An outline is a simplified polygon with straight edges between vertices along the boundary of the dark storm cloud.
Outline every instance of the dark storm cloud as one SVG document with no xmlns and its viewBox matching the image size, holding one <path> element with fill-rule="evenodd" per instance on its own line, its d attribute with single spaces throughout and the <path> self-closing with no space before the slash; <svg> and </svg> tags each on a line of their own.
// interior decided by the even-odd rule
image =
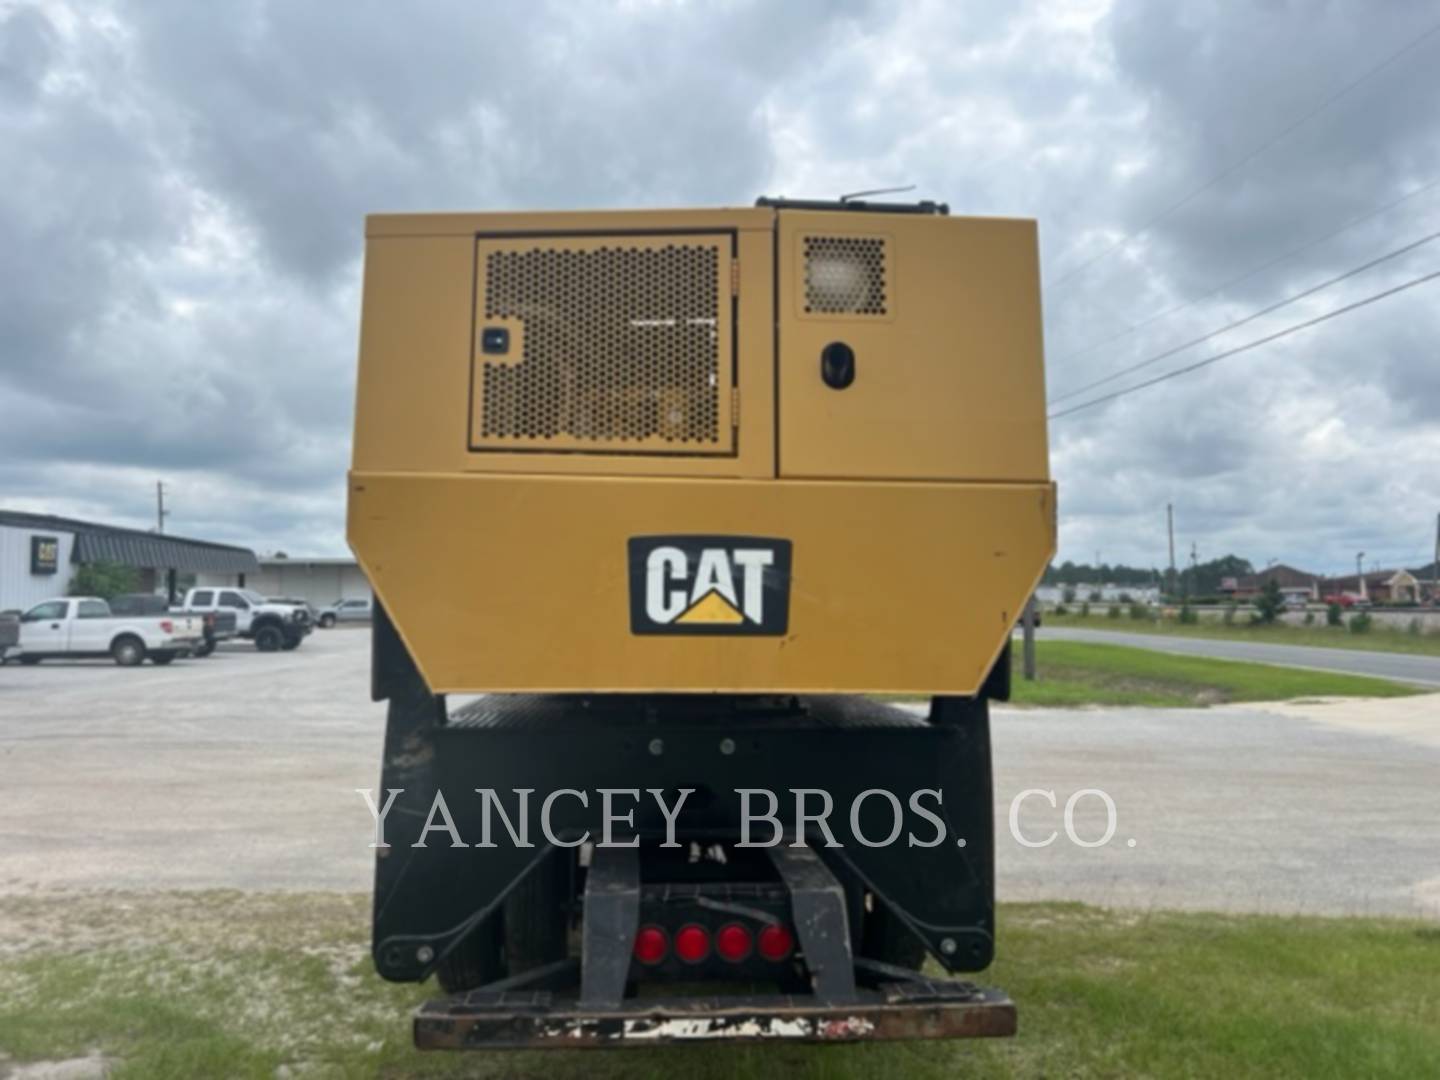
<svg viewBox="0 0 1440 1080">
<path fill-rule="evenodd" d="M 1063 3 L 850 3 L 388 4 L 0 3 L 0 503 L 146 523 L 157 475 L 171 484 L 174 530 L 315 555 L 340 551 L 364 213 L 380 210 L 741 204 L 763 191 L 822 196 L 879 184 L 912 182 L 963 212 L 1033 216 L 1041 221 L 1051 388 L 1064 393 L 1440 227 L 1440 188 L 1208 298 L 1224 282 L 1440 175 L 1440 35 L 1414 50 L 1116 252 L 1064 278 L 1423 32 L 1436 16 L 1428 5 Z M 1062 557 L 1159 562 L 1167 500 L 1207 557 L 1226 551 L 1339 569 L 1355 551 L 1419 551 L 1440 496 L 1440 358 L 1436 358 L 1435 286 L 1053 425 L 1055 471 L 1062 486 Z M 1440 265 L 1440 244 L 1183 355 L 1188 361 Z M 1096 349 L 1087 347 L 1187 300 L 1193 305 Z"/>
<path fill-rule="evenodd" d="M 183 2 L 144 4 L 135 23 L 140 61 L 185 134 L 184 162 L 197 178 L 262 231 L 265 249 L 289 269 L 322 278 L 357 253 L 357 221 L 372 210 L 470 209 L 480 204 L 529 207 L 732 201 L 768 169 L 769 145 L 756 108 L 770 85 L 825 44 L 829 32 L 866 6 L 813 3 L 743 4 L 680 11 L 668 5 L 638 5 L 619 16 L 568 4 L 422 5 L 399 12 L 392 4 L 207 6 Z"/>
<path fill-rule="evenodd" d="M 41 81 L 57 46 L 57 36 L 50 21 L 37 11 L 22 9 L 6 13 L 0 24 L 0 105 L 22 107 L 31 103 L 39 91 Z"/>
<path fill-rule="evenodd" d="M 238 490 L 322 492 L 323 548 L 336 548 L 354 366 L 357 270 L 363 214 L 377 210 L 727 202 L 756 193 L 769 165 L 767 136 L 757 108 L 769 85 L 865 5 L 740 5 L 690 13 L 645 7 L 607 18 L 582 20 L 574 7 L 525 4 L 418 8 L 399 15 L 392 4 L 209 6 L 158 2 L 98 14 L 89 9 L 23 7 L 7 13 L 0 29 L 7 190 L 0 195 L 0 271 L 11 285 L 0 299 L 5 417 L 0 442 L 5 461 L 120 469 L 126 476 L 194 474 L 193 500 L 225 478 Z M 5 498 L 53 503 L 68 498 L 135 518 L 149 487 L 100 499 L 71 472 L 53 484 L 5 486 Z M 226 536 L 251 531 L 256 505 L 238 504 L 214 522 Z M 276 516 L 264 544 L 287 543 L 305 525 Z M 177 497 L 177 518 L 200 510 Z"/>
</svg>

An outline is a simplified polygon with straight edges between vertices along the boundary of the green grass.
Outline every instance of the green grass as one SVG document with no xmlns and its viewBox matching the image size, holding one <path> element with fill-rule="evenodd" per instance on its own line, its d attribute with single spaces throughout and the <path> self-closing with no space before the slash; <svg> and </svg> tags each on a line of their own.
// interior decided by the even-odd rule
<svg viewBox="0 0 1440 1080">
<path fill-rule="evenodd" d="M 1121 618 L 1106 617 L 1106 604 L 1092 604 L 1090 616 L 1082 616 L 1073 611 L 1063 616 L 1047 610 L 1043 616 L 1043 626 L 1064 627 L 1255 642 L 1440 656 L 1440 633 L 1411 634 L 1407 629 L 1383 629 L 1378 619 L 1370 631 L 1362 634 L 1352 633 L 1345 627 L 1326 627 L 1324 612 L 1316 612 L 1316 625 L 1308 627 L 1283 624 L 1253 625 L 1248 622 L 1252 609 L 1238 608 L 1234 624 L 1226 625 L 1222 621 L 1203 618 L 1199 623 L 1186 625 L 1172 619 L 1154 621 L 1129 618 L 1123 606 Z"/>
<path fill-rule="evenodd" d="M 410 1047 L 408 1011 L 435 988 L 386 985 L 373 974 L 366 953 L 368 898 L 362 896 L 147 893 L 0 897 L 0 1049 L 0 1064 L 60 1060 L 99 1051 L 114 1063 L 114 1077 L 273 1077 L 282 1065 L 304 1076 L 367 1077 L 488 1076 L 714 1078 L 773 1074 L 839 1078 L 877 1076 L 1120 1077 L 1408 1077 L 1431 1075 L 1440 1056 L 1440 925 L 1418 921 L 1112 912 L 1068 903 L 1001 906 L 998 962 L 982 979 L 1009 991 L 1020 1007 L 1020 1035 L 1010 1040 L 822 1047 L 718 1045 L 625 1052 L 419 1054 Z"/>
<path fill-rule="evenodd" d="M 1333 696 L 1393 697 L 1419 693 L 1415 688 L 1375 678 L 1268 665 L 1162 653 L 1144 649 L 1096 643 L 1037 640 L 1037 680 L 1030 682 L 1020 678 L 1018 654 L 1012 685 L 1012 703 L 1023 705 L 1050 706 L 1110 705 L 1187 706 Z"/>
</svg>

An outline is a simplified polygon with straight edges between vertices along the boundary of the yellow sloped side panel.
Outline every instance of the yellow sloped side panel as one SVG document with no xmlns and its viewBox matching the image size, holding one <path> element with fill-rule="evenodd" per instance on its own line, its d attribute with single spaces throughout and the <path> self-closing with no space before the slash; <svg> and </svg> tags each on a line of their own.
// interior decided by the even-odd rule
<svg viewBox="0 0 1440 1080">
<path fill-rule="evenodd" d="M 534 691 L 697 692 L 898 692 L 970 694 L 978 689 L 1054 550 L 1055 505 L 1053 485 L 694 480 L 655 478 L 354 473 L 350 480 L 349 541 L 431 687 L 438 692 Z M 633 634 L 627 545 L 632 538 L 666 534 L 777 538 L 793 545 L 788 625 L 774 637 L 714 634 L 719 613 L 704 595 L 685 612 L 710 619 L 710 625 L 681 624 L 691 634 Z"/>
</svg>

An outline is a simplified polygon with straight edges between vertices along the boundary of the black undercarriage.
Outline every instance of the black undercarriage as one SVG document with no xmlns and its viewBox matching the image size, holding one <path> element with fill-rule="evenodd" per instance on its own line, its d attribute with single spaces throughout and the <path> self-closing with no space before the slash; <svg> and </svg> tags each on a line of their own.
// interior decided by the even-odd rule
<svg viewBox="0 0 1440 1080">
<path fill-rule="evenodd" d="M 388 980 L 417 982 L 435 974 L 452 996 L 426 1004 L 415 1017 L 418 1046 L 642 1045 L 696 1039 L 851 1039 L 1013 1034 L 1015 1010 L 1004 994 L 918 971 L 927 956 L 951 974 L 983 970 L 994 955 L 993 831 L 986 699 L 939 698 L 911 709 L 854 697 L 488 695 L 454 710 L 427 688 L 381 610 L 376 615 L 375 692 L 390 703 L 378 805 L 396 791 L 385 821 L 385 846 L 377 850 L 373 951 L 378 972 Z"/>
</svg>

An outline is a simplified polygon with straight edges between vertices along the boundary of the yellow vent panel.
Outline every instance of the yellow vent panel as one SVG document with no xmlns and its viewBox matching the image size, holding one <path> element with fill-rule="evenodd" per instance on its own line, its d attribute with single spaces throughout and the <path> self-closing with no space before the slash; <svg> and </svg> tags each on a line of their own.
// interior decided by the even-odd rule
<svg viewBox="0 0 1440 1080">
<path fill-rule="evenodd" d="M 884 316 L 888 314 L 887 247 L 885 238 L 846 236 L 804 236 L 803 241 L 804 313 L 808 315 L 853 315 Z"/>
<path fill-rule="evenodd" d="M 615 453 L 710 454 L 732 453 L 733 319 L 730 280 L 730 237 L 707 235 L 477 239 L 471 449 Z"/>
</svg>

